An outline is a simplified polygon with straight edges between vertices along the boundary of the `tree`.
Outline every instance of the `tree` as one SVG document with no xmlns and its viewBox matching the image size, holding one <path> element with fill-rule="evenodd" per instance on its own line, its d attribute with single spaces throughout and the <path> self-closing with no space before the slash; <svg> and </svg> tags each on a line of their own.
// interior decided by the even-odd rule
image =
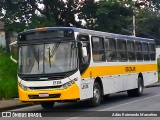
<svg viewBox="0 0 160 120">
<path fill-rule="evenodd" d="M 160 37 L 160 16 L 159 12 L 153 12 L 146 9 L 144 9 L 140 11 L 136 18 L 137 18 L 136 22 L 137 28 L 137 36 L 142 37 L 152 38 L 156 40 L 157 44 L 160 44 L 160 39 L 159 41 Z"/>
<path fill-rule="evenodd" d="M 80 5 L 81 0 L 65 0 L 67 1 L 61 0 L 16 0 L 7 0 L 3 1 L 1 0 L 0 3 L 0 9 L 2 14 L 1 15 L 1 20 L 5 22 L 6 28 L 8 30 L 17 31 L 21 31 L 27 28 L 36 27 L 41 27 L 42 25 L 53 26 L 73 26 L 80 27 L 81 25 L 81 21 L 79 21 L 76 19 L 76 15 L 79 11 Z M 40 4 L 44 6 L 42 9 L 40 6 Z M 5 14 L 4 12 L 5 10 Z"/>
<path fill-rule="evenodd" d="M 85 25 L 82 27 L 89 29 L 96 29 L 97 25 L 96 22 L 97 18 L 96 14 L 98 7 L 98 2 L 95 2 L 95 0 L 85 0 L 81 2 L 80 5 L 80 10 L 78 14 L 78 18 L 85 21 Z"/>
<path fill-rule="evenodd" d="M 145 0 L 141 1 L 137 0 L 134 2 L 131 0 L 102 0 L 95 2 L 95 0 L 0 0 L 0 19 L 5 22 L 5 27 L 7 31 L 17 31 L 17 32 L 32 28 L 48 26 L 69 26 L 82 27 L 84 28 L 110 32 L 122 34 L 132 35 L 133 26 L 132 19 L 133 15 L 137 16 L 136 17 L 136 35 L 141 37 L 145 37 L 147 35 L 151 35 L 156 38 L 159 38 L 159 18 L 160 0 Z M 83 26 L 81 21 L 85 21 L 87 23 Z"/>
<path fill-rule="evenodd" d="M 136 36 L 141 37 L 143 37 L 152 38 L 156 40 L 157 44 L 160 44 L 160 14 L 159 12 L 160 8 L 160 1 L 158 0 L 145 0 L 141 1 L 137 0 L 134 4 L 132 4 L 134 12 L 136 19 Z"/>
<path fill-rule="evenodd" d="M 38 10 L 42 15 L 46 16 L 49 21 L 54 21 L 56 26 L 74 26 L 78 27 L 80 26 L 80 22 L 75 19 L 75 14 L 77 14 L 79 10 L 79 6 L 80 0 L 65 0 L 67 1 L 61 0 L 44 0 L 41 2 L 41 0 L 39 0 L 39 2 L 43 3 L 45 7 L 44 10 L 39 9 L 38 6 L 34 6 L 36 10 Z"/>
<path fill-rule="evenodd" d="M 117 1 L 118 0 L 102 0 L 104 1 L 100 1 L 98 7 L 96 14 L 97 18 L 97 21 L 96 21 L 98 25 L 96 29 L 103 31 L 107 31 L 110 32 L 126 34 L 130 34 L 130 32 L 128 33 L 127 28 L 128 30 L 128 25 L 130 21 L 130 17 L 132 16 L 133 12 L 131 8 L 130 7 L 126 7 L 124 3 L 123 5 L 123 1 L 122 3 Z"/>
</svg>

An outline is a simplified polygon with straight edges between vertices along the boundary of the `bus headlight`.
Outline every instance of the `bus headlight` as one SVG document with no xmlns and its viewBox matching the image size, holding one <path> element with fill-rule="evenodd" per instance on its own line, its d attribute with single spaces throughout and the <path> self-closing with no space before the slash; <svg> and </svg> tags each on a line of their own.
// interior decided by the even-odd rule
<svg viewBox="0 0 160 120">
<path fill-rule="evenodd" d="M 19 82 L 20 83 L 18 83 L 21 88 L 26 91 L 30 89 L 28 87 L 24 85 Z"/>
<path fill-rule="evenodd" d="M 64 90 L 65 89 L 69 87 L 73 84 L 74 84 L 74 80 L 72 80 L 68 82 L 64 84 L 63 85 Z"/>
</svg>

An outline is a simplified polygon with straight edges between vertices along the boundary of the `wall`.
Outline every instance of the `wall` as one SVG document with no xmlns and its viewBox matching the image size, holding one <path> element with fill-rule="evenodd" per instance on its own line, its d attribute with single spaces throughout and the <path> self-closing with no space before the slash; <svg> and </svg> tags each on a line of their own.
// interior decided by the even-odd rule
<svg viewBox="0 0 160 120">
<path fill-rule="evenodd" d="M 4 31 L 0 31 L 0 45 L 4 46 L 5 48 L 6 46 L 5 33 Z"/>
</svg>

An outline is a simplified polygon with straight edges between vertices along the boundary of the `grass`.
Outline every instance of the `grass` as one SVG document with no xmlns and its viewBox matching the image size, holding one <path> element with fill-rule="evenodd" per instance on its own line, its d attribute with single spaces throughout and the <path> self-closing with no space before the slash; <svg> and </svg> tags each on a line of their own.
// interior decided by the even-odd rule
<svg viewBox="0 0 160 120">
<path fill-rule="evenodd" d="M 11 61 L 10 59 L 10 55 L 5 53 L 0 53 L 0 99 L 8 99 L 18 97 L 17 82 L 17 64 Z"/>
</svg>

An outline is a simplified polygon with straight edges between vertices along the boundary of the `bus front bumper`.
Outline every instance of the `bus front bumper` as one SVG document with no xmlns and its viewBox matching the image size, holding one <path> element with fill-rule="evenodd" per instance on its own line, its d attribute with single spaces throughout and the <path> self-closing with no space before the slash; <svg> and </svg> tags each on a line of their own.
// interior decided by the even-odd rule
<svg viewBox="0 0 160 120">
<path fill-rule="evenodd" d="M 20 101 L 29 102 L 33 102 L 48 101 L 64 101 L 75 100 L 79 100 L 80 98 L 80 92 L 79 87 L 75 84 L 73 84 L 73 85 L 66 89 L 60 90 L 34 90 L 30 91 L 32 90 L 27 91 L 23 90 L 20 86 L 18 86 L 19 98 Z"/>
</svg>

